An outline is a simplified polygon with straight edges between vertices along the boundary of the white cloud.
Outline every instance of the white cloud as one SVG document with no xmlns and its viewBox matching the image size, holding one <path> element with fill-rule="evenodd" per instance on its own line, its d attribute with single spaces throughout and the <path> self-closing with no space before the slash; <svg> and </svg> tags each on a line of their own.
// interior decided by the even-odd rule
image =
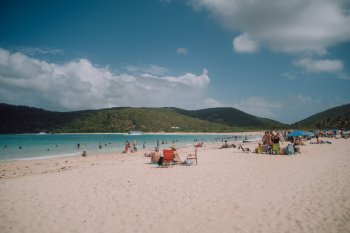
<svg viewBox="0 0 350 233">
<path fill-rule="evenodd" d="M 233 104 L 233 107 L 250 114 L 257 116 L 270 118 L 274 118 L 276 117 L 274 113 L 277 110 L 282 108 L 283 104 L 279 101 L 272 100 L 262 96 L 252 96 L 241 100 Z"/>
<path fill-rule="evenodd" d="M 281 75 L 289 80 L 293 80 L 297 79 L 298 75 L 298 74 L 295 70 L 291 70 L 287 72 L 285 72 Z"/>
<path fill-rule="evenodd" d="M 176 52 L 177 52 L 177 54 L 187 55 L 188 53 L 188 49 L 186 48 L 178 48 Z"/>
<path fill-rule="evenodd" d="M 170 76 L 160 78 L 174 83 L 179 83 L 184 84 L 193 88 L 200 89 L 207 87 L 207 84 L 208 86 L 210 80 L 208 75 L 208 71 L 205 69 L 204 69 L 202 74 L 198 76 L 191 73 L 187 73 L 184 75 L 176 77 Z"/>
<path fill-rule="evenodd" d="M 304 119 L 312 115 L 330 108 L 330 104 L 334 103 L 337 107 L 338 105 L 350 103 L 348 98 L 324 98 L 321 96 L 312 96 L 298 93 L 290 95 L 286 94 L 282 96 L 275 96 L 274 98 L 263 96 L 253 96 L 238 100 L 230 105 L 233 107 L 250 114 L 261 117 L 264 117 L 281 121 L 285 123 L 293 123 L 300 120 Z"/>
<path fill-rule="evenodd" d="M 156 76 L 167 75 L 169 72 L 170 74 L 170 69 L 160 66 L 152 64 L 148 64 L 144 65 L 137 66 L 133 65 L 130 65 L 123 68 L 127 71 L 127 72 L 135 75 L 139 75 L 145 73 L 151 74 Z"/>
<path fill-rule="evenodd" d="M 233 47 L 236 52 L 243 53 L 249 53 L 256 52 L 258 49 L 258 44 L 250 38 L 250 36 L 246 33 L 245 33 L 233 39 Z"/>
<path fill-rule="evenodd" d="M 19 52 L 23 53 L 27 55 L 32 56 L 39 54 L 46 54 L 59 55 L 63 55 L 64 53 L 64 51 L 60 49 L 51 48 L 45 47 L 47 48 L 41 48 L 25 46 L 17 46 L 19 47 L 15 47 L 15 50 Z"/>
<path fill-rule="evenodd" d="M 349 75 L 344 73 L 340 73 L 338 76 L 339 79 L 348 80 L 350 80 L 350 76 Z"/>
<path fill-rule="evenodd" d="M 294 62 L 294 65 L 304 68 L 305 70 L 309 72 L 320 73 L 324 72 L 325 73 L 337 73 L 343 71 L 344 67 L 343 62 L 339 60 L 330 60 L 326 59 L 322 60 L 315 60 L 311 58 L 304 58 Z"/>
<path fill-rule="evenodd" d="M 154 75 L 169 72 L 166 68 L 153 65 L 141 69 L 153 72 L 138 75 L 132 73 L 126 73 L 116 74 L 111 72 L 108 67 L 98 67 L 92 64 L 89 60 L 83 59 L 79 59 L 62 64 L 49 63 L 45 61 L 29 57 L 21 53 L 12 53 L 4 49 L 0 49 L 0 96 L 1 102 L 26 105 L 53 110 L 69 110 L 92 109 L 120 106 L 146 106 L 153 107 L 174 106 L 184 108 L 190 108 L 201 105 L 205 97 L 205 91 L 210 81 L 207 70 L 204 70 L 202 74 L 198 75 L 189 73 L 179 76 L 170 76 Z M 141 70 L 134 67 L 137 72 Z"/>
<path fill-rule="evenodd" d="M 350 5 L 348 1 L 342 0 L 293 0 L 289 1 L 263 0 L 188 0 L 195 9 L 205 9 L 209 11 L 211 15 L 228 28 L 234 31 L 241 31 L 243 35 L 248 34 L 262 45 L 266 46 L 273 50 L 291 53 L 302 53 L 309 52 L 319 54 L 326 54 L 328 48 L 339 43 L 345 42 L 350 40 Z"/>
<path fill-rule="evenodd" d="M 299 94 L 300 95 L 296 95 L 294 98 L 300 103 L 306 103 L 311 102 L 313 101 L 312 97 L 308 96 L 306 96 Z"/>
<path fill-rule="evenodd" d="M 212 98 L 206 98 L 208 99 L 204 99 L 202 103 L 202 107 L 201 105 L 200 108 L 210 108 L 221 107 L 225 107 L 225 105 L 219 101 Z"/>
</svg>

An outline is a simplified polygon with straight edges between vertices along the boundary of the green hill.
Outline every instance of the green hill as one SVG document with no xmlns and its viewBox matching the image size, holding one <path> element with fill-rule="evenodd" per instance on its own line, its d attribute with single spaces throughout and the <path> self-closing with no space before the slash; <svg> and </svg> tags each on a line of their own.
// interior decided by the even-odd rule
<svg viewBox="0 0 350 233">
<path fill-rule="evenodd" d="M 16 106 L 5 104 L 0 104 L 0 119 L 1 123 L 0 128 L 0 133 L 32 133 L 45 132 L 58 133 L 65 132 L 69 133 L 88 132 L 127 132 L 133 130 L 138 130 L 146 132 L 158 132 L 162 131 L 167 132 L 179 131 L 184 132 L 225 132 L 240 131 L 249 129 L 278 128 L 286 126 L 278 122 L 253 116 L 232 108 L 216 108 L 191 111 L 175 108 L 115 108 L 96 110 L 90 110 L 70 112 L 54 112 L 36 108 L 23 106 Z"/>
<path fill-rule="evenodd" d="M 173 127 L 178 127 L 176 130 L 186 132 L 223 132 L 236 130 L 232 127 L 183 115 L 169 108 L 116 108 L 96 110 L 91 110 L 71 112 L 52 112 L 41 109 L 23 106 L 16 106 L 5 104 L 0 104 L 0 133 L 27 133 L 50 132 L 56 133 L 63 132 L 75 133 L 78 132 L 127 132 L 133 130 L 139 130 L 147 132 L 174 131 Z"/>
<path fill-rule="evenodd" d="M 349 129 L 350 127 L 350 104 L 346 104 L 341 106 L 329 109 L 311 116 L 301 121 L 297 122 L 292 125 L 294 128 L 317 129 L 326 129 L 339 128 L 337 129 L 344 128 Z"/>
<path fill-rule="evenodd" d="M 247 130 L 270 129 L 297 128 L 311 129 L 320 128 L 350 128 L 350 104 L 345 105 L 330 109 L 312 116 L 308 118 L 290 125 L 283 124 L 279 122 L 264 118 L 260 118 L 243 112 L 233 108 L 213 108 L 198 110 L 186 110 L 175 108 L 130 108 L 126 107 L 95 110 L 91 110 L 68 112 L 55 112 L 31 107 L 0 104 L 0 133 L 34 133 L 43 132 L 60 133 L 65 132 L 69 133 L 98 132 L 127 132 L 133 130 L 138 130 L 146 132 L 171 132 L 175 131 L 186 132 L 230 132 Z"/>
<path fill-rule="evenodd" d="M 107 109 L 92 111 L 86 111 L 80 112 L 80 116 L 62 125 L 60 125 L 54 128 L 54 132 L 123 132 L 127 132 L 133 130 L 138 130 L 146 132 L 172 131 L 172 127 L 178 127 L 179 130 L 186 132 L 202 132 L 225 131 L 230 130 L 230 127 L 224 125 L 193 118 L 179 114 L 170 109 L 160 108 L 113 108 L 111 109 Z"/>
<path fill-rule="evenodd" d="M 239 127 L 249 129 L 268 129 L 283 128 L 288 126 L 276 121 L 264 118 L 260 118 L 246 113 L 234 108 L 210 108 L 206 109 L 190 111 L 179 109 L 174 110 L 185 115 L 197 118 L 208 121 L 226 125 L 233 127 Z"/>
</svg>

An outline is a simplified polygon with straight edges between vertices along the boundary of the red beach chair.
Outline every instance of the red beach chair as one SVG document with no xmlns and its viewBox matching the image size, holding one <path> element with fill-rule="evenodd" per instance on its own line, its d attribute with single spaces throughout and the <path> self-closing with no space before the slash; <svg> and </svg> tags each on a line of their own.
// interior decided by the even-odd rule
<svg viewBox="0 0 350 233">
<path fill-rule="evenodd" d="M 163 162 L 164 163 L 162 164 L 167 166 L 173 163 L 173 150 L 166 149 L 164 150 L 163 151 L 164 158 Z"/>
</svg>

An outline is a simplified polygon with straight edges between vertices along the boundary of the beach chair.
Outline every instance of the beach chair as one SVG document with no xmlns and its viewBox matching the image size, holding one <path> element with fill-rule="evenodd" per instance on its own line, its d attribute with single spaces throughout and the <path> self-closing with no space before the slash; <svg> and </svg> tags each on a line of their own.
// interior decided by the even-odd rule
<svg viewBox="0 0 350 233">
<path fill-rule="evenodd" d="M 193 154 L 188 154 L 187 159 L 185 160 L 190 161 L 195 161 L 197 166 L 197 153 L 198 147 L 195 147 L 195 153 Z"/>
<path fill-rule="evenodd" d="M 172 164 L 173 164 L 173 150 L 169 149 L 165 149 L 164 151 L 163 149 L 163 154 L 164 158 L 163 161 L 163 165 L 168 166 Z"/>
<path fill-rule="evenodd" d="M 270 154 L 270 146 L 268 145 L 262 145 L 262 154 Z"/>
</svg>

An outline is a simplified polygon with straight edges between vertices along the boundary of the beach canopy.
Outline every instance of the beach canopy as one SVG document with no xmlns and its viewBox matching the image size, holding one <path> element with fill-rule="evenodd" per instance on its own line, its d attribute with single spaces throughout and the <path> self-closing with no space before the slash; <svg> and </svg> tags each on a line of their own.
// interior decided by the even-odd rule
<svg viewBox="0 0 350 233">
<path fill-rule="evenodd" d="M 288 137 L 295 137 L 304 136 L 308 136 L 304 131 L 300 130 L 296 130 L 288 134 Z"/>
</svg>

